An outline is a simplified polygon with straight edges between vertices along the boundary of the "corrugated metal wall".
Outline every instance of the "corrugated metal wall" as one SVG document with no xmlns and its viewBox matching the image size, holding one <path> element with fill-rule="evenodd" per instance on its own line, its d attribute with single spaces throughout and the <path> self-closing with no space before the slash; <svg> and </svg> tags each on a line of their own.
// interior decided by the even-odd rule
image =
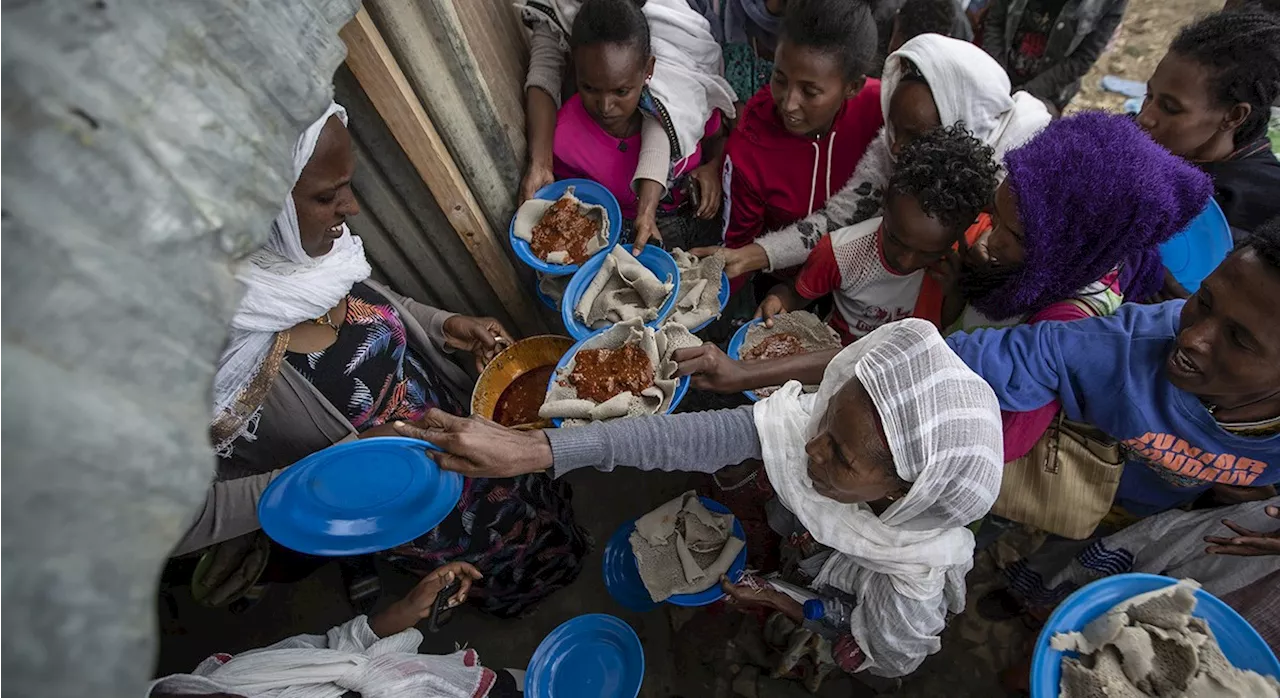
<svg viewBox="0 0 1280 698">
<path fill-rule="evenodd" d="M 347 107 L 357 160 L 353 186 L 363 212 L 348 222 L 353 232 L 362 238 L 376 278 L 407 295 L 427 304 L 463 314 L 493 316 L 511 328 L 511 321 L 458 236 L 349 70 L 344 66 L 334 75 L 337 101 Z"/>
</svg>

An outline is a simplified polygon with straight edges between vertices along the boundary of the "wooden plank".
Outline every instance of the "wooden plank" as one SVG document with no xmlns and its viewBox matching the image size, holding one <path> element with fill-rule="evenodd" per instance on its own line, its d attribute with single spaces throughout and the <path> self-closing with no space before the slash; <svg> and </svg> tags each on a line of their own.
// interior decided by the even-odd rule
<svg viewBox="0 0 1280 698">
<path fill-rule="evenodd" d="M 504 251 L 504 243 L 488 225 L 468 185 L 452 159 L 443 141 L 367 11 L 363 9 L 339 32 L 348 49 L 347 64 L 406 155 L 430 190 L 440 207 L 520 331 L 528 335 L 546 331 L 530 294 L 522 289 L 516 272 Z"/>
<path fill-rule="evenodd" d="M 453 4 L 478 69 L 478 74 L 485 82 L 497 116 L 515 152 L 523 156 L 526 148 L 524 114 L 524 82 L 527 68 L 528 46 L 517 10 L 511 0 L 464 0 Z"/>
</svg>

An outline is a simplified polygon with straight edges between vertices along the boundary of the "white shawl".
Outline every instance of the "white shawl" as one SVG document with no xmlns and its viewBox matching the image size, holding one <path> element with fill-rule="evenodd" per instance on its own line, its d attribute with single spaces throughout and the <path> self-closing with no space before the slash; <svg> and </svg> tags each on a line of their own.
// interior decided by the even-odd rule
<svg viewBox="0 0 1280 698">
<path fill-rule="evenodd" d="M 367 617 L 362 615 L 332 629 L 325 635 L 298 635 L 264 648 L 247 651 L 225 660 L 216 655 L 202 662 L 193 673 L 165 677 L 153 682 L 148 694 L 160 691 L 182 695 L 203 695 L 223 691 L 255 698 L 339 698 L 352 690 L 367 698 L 398 698 L 402 696 L 430 696 L 434 698 L 474 698 L 487 694 L 486 673 L 473 650 L 458 651 L 450 655 L 417 654 L 424 637 L 415 627 L 381 639 L 369 627 Z"/>
<path fill-rule="evenodd" d="M 723 63 L 720 45 L 716 42 L 707 19 L 689 7 L 685 0 L 646 0 L 642 10 L 649 22 L 651 48 L 656 59 L 654 73 L 647 87 L 665 114 L 664 127 L 674 131 L 679 148 L 671 151 L 671 161 L 678 161 L 692 153 L 702 138 L 713 110 L 718 108 L 728 119 L 735 116 L 736 95 L 723 76 Z M 583 0 L 541 0 L 537 3 L 517 2 L 525 22 L 545 23 L 560 35 L 562 50 L 568 51 L 568 34 Z"/>
<path fill-rule="evenodd" d="M 1002 427 L 998 403 L 992 389 L 951 351 L 932 324 L 915 318 L 884 325 L 842 351 L 828 366 L 818 393 L 804 396 L 794 380 L 753 408 L 768 476 L 782 504 L 795 515 L 817 541 L 835 550 L 814 582 L 815 589 L 827 584 L 854 595 L 857 599 L 850 630 L 867 658 L 862 667 L 883 676 L 902 676 L 914 670 L 927 655 L 938 650 L 947 612 L 960 612 L 964 606 L 964 578 L 972 563 L 974 536 L 965 526 L 987 513 L 998 495 L 1003 464 Z M 807 473 L 806 442 L 815 436 L 821 419 L 836 392 L 855 376 L 865 387 L 877 409 L 899 477 L 912 484 L 907 495 L 878 516 L 865 504 L 843 504 L 817 494 Z"/>
<path fill-rule="evenodd" d="M 935 34 L 925 34 L 913 38 L 886 59 L 882 80 L 881 99 L 884 118 L 888 124 L 890 101 L 905 71 L 905 61 L 910 61 L 929 84 L 942 125 L 964 123 L 976 138 L 995 149 L 995 160 L 1002 163 L 1006 152 L 1023 144 L 1049 124 L 1051 118 L 1043 103 L 1024 91 L 1010 96 L 1011 85 L 1006 71 L 987 53 L 972 43 Z M 882 134 L 887 144 L 890 136 L 887 130 Z"/>
<path fill-rule="evenodd" d="M 903 78 L 905 61 L 910 61 L 929 84 L 942 125 L 961 123 L 978 139 L 993 148 L 996 162 L 1002 164 L 1006 152 L 1025 143 L 1051 122 L 1043 102 L 1022 91 L 1010 97 L 1010 80 L 1002 67 L 985 52 L 971 43 L 935 34 L 925 34 L 913 38 L 886 59 L 880 93 L 885 126 L 868 146 L 847 183 L 819 210 L 801 221 L 756 239 L 768 254 L 771 270 L 800 265 L 823 234 L 882 215 L 884 194 L 893 171 L 890 143 L 889 110 L 892 96 Z M 1002 165 L 998 176 L 1005 177 Z"/>
<path fill-rule="evenodd" d="M 236 277 L 245 287 L 244 295 L 231 322 L 231 335 L 220 360 L 214 383 L 214 421 L 224 420 L 230 414 L 235 425 L 229 432 L 219 434 L 215 447 L 220 455 L 229 455 L 233 444 L 241 435 L 252 440 L 260 405 L 250 406 L 251 414 L 236 415 L 238 399 L 253 380 L 271 349 L 276 334 L 306 320 L 318 318 L 338 304 L 354 284 L 369 277 L 372 271 L 365 257 L 362 242 L 343 226 L 343 233 L 326 255 L 312 259 L 302 248 L 295 204 L 291 195 L 286 197 L 283 209 L 274 222 L 266 245 L 243 261 L 236 270 Z M 336 115 L 346 124 L 346 112 L 339 104 L 331 103 L 322 116 L 307 128 L 294 146 L 294 183 L 314 152 L 322 130 L 330 117 Z"/>
</svg>

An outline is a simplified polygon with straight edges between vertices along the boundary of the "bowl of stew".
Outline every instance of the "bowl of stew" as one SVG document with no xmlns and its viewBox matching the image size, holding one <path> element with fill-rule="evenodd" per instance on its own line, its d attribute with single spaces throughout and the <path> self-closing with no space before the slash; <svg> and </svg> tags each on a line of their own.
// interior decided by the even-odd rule
<svg viewBox="0 0 1280 698">
<path fill-rule="evenodd" d="M 539 419 L 537 413 L 545 398 L 547 385 L 556 365 L 574 343 L 573 339 L 557 335 L 539 335 L 521 340 L 501 352 L 487 365 L 477 381 L 471 397 L 471 412 L 509 427 L 537 428 L 551 426 Z"/>
</svg>

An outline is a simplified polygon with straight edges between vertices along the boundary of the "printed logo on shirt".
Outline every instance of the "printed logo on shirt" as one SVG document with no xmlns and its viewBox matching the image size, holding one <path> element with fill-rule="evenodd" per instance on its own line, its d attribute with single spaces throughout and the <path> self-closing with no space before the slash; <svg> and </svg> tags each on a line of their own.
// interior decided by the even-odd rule
<svg viewBox="0 0 1280 698">
<path fill-rule="evenodd" d="M 1208 452 L 1190 445 L 1187 441 L 1171 434 L 1148 432 L 1142 436 L 1125 440 L 1125 444 L 1144 460 L 1147 465 L 1163 479 L 1178 487 L 1198 487 L 1213 483 L 1240 486 L 1252 485 L 1255 480 L 1267 470 L 1267 463 L 1246 457 Z"/>
<path fill-rule="evenodd" d="M 852 329 L 859 338 L 886 324 L 911 317 L 913 310 L 901 308 L 890 309 L 874 305 L 864 305 L 861 316 L 855 319 Z"/>
<path fill-rule="evenodd" d="M 730 157 L 726 154 L 724 158 L 724 163 L 722 171 L 722 220 L 721 243 L 723 244 L 726 238 L 728 225 L 730 220 L 731 196 L 731 185 L 733 168 L 733 164 Z"/>
</svg>

